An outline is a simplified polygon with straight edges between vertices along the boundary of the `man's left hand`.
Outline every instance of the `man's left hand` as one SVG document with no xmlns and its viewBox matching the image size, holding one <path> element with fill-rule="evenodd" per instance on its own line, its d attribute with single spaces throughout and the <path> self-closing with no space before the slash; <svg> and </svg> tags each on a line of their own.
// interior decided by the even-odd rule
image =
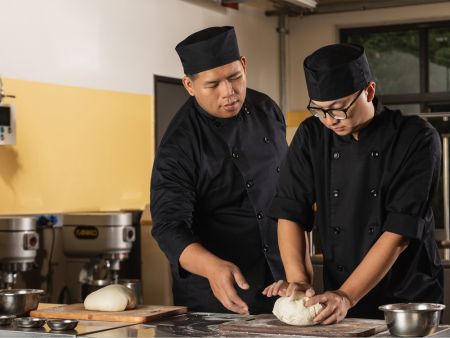
<svg viewBox="0 0 450 338">
<path fill-rule="evenodd" d="M 339 290 L 333 291 L 328 291 L 322 294 L 317 295 L 312 297 L 306 302 L 305 301 L 305 306 L 309 307 L 317 303 L 321 303 L 325 307 L 314 319 L 314 323 L 325 325 L 337 323 L 341 321 L 346 317 L 348 310 L 352 307 L 351 302 L 347 295 L 343 292 Z"/>
</svg>

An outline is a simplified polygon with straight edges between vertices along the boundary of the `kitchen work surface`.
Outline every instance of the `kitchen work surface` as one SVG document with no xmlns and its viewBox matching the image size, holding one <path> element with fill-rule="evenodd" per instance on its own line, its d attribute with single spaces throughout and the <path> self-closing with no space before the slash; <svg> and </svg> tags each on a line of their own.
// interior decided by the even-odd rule
<svg viewBox="0 0 450 338">
<path fill-rule="evenodd" d="M 328 325 L 300 326 L 289 325 L 280 321 L 273 315 L 266 315 L 258 315 L 252 320 L 242 320 L 226 323 L 219 325 L 219 329 L 224 332 L 241 332 L 267 334 L 297 335 L 306 336 L 335 337 L 367 337 L 372 336 L 380 332 L 387 330 L 384 320 L 372 320 L 348 318 L 337 324 Z"/>
<path fill-rule="evenodd" d="M 26 329 L 13 326 L 0 326 L 0 337 L 16 338 L 25 337 L 59 338 L 71 338 L 107 330 L 111 330 L 128 325 L 134 325 L 134 323 L 115 322 L 95 321 L 80 321 L 74 330 L 64 331 L 51 331 L 47 324 L 46 324 L 41 328 Z"/>
<path fill-rule="evenodd" d="M 148 324 L 138 324 L 127 327 L 118 328 L 113 330 L 85 335 L 84 338 L 131 337 L 220 337 L 225 337 L 218 329 L 218 325 L 234 320 L 240 320 L 244 318 L 253 318 L 253 316 L 242 316 L 237 314 L 205 313 L 194 312 L 155 321 Z M 238 333 L 238 335 L 231 333 L 231 336 L 248 337 L 256 335 Z M 257 336 L 261 336 L 259 333 Z"/>
<path fill-rule="evenodd" d="M 97 311 L 85 310 L 83 303 L 75 304 L 60 306 L 52 308 L 40 309 L 31 312 L 31 317 L 58 318 L 69 319 L 101 321 L 127 322 L 130 323 L 143 323 L 169 316 L 181 314 L 187 312 L 187 308 L 182 306 L 167 306 L 147 305 L 139 306 L 134 309 L 130 310 L 114 312 Z"/>
<path fill-rule="evenodd" d="M 313 336 L 307 335 L 291 335 L 276 333 L 271 334 L 230 331 L 223 331 L 219 329 L 220 325 L 228 322 L 247 321 L 259 316 L 243 316 L 235 314 L 204 313 L 189 312 L 185 314 L 160 320 L 147 324 L 139 324 L 113 329 L 109 331 L 88 334 L 81 337 L 86 338 L 130 337 L 231 337 L 255 337 L 278 338 L 282 337 L 299 338 L 310 338 Z M 449 332 L 449 326 L 440 326 L 438 332 L 428 337 L 450 337 Z M 372 337 L 392 337 L 387 330 Z M 376 320 L 367 320 L 377 325 L 380 321 Z M 320 332 L 316 337 L 325 337 Z M 362 319 L 356 321 L 367 321 Z M 343 338 L 352 336 L 342 336 Z"/>
</svg>

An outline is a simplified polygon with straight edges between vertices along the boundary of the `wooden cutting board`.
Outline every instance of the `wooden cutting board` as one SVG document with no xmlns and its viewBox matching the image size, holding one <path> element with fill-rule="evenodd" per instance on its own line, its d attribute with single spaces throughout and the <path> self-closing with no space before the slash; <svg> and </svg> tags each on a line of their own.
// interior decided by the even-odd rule
<svg viewBox="0 0 450 338">
<path fill-rule="evenodd" d="M 33 317 L 58 318 L 84 320 L 114 321 L 136 323 L 142 323 L 165 317 L 186 313 L 188 308 L 181 306 L 168 306 L 146 305 L 139 306 L 134 309 L 115 312 L 95 311 L 85 310 L 83 303 L 74 304 L 42 309 L 31 311 L 30 315 Z"/>
<path fill-rule="evenodd" d="M 224 332 L 228 331 L 252 333 L 289 335 L 318 336 L 323 337 L 366 337 L 374 335 L 387 329 L 384 320 L 378 320 L 360 319 L 346 318 L 340 323 L 329 325 L 301 326 L 294 326 L 283 323 L 277 319 L 274 315 L 268 315 L 256 315 L 254 320 L 241 320 L 224 323 L 219 325 L 219 329 Z"/>
</svg>

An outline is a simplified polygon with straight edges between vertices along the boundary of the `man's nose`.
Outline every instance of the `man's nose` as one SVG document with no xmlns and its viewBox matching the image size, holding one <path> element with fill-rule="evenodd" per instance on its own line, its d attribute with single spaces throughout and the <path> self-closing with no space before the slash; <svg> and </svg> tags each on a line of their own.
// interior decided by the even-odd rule
<svg viewBox="0 0 450 338">
<path fill-rule="evenodd" d="M 323 119 L 321 120 L 323 120 L 325 125 L 329 127 L 330 126 L 332 126 L 338 123 L 340 121 L 330 116 L 331 115 L 327 113 Z"/>
<path fill-rule="evenodd" d="M 234 90 L 230 81 L 226 80 L 224 80 L 222 85 L 221 88 L 223 97 L 228 97 L 234 94 Z"/>
</svg>

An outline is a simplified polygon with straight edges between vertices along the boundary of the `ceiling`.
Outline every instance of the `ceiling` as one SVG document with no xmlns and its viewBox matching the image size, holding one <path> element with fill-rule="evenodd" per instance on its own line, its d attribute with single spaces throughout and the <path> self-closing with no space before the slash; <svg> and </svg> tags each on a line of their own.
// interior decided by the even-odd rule
<svg viewBox="0 0 450 338">
<path fill-rule="evenodd" d="M 292 16 L 305 15 L 312 15 L 334 13 L 361 10 L 365 10 L 397 7 L 413 5 L 428 4 L 443 2 L 450 2 L 450 0 L 316 0 L 317 6 L 313 9 L 306 8 L 299 5 L 294 5 L 295 1 L 285 0 L 227 0 L 230 2 L 244 2 L 249 5 L 255 7 L 262 8 L 270 15 L 274 15 L 282 13 Z"/>
</svg>

